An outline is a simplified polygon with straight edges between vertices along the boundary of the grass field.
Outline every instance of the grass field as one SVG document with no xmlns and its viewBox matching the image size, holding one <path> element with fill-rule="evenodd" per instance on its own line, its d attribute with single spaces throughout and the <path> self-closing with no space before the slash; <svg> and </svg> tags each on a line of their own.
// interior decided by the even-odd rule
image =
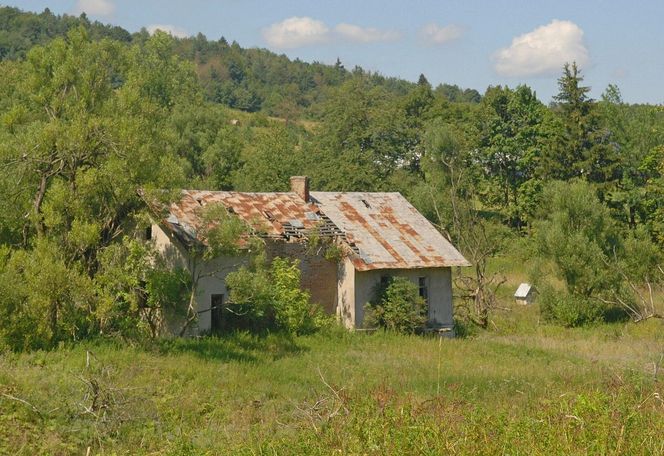
<svg viewBox="0 0 664 456">
<path fill-rule="evenodd" d="M 517 307 L 496 317 L 494 330 L 466 339 L 448 340 L 387 334 L 353 334 L 338 330 L 293 340 L 276 334 L 261 338 L 239 333 L 225 338 L 161 341 L 145 347 L 105 342 L 83 343 L 73 348 L 0 357 L 0 454 L 87 454 L 131 454 L 664 454 L 664 371 L 664 326 L 660 321 L 572 330 L 539 325 L 536 307 Z"/>
</svg>

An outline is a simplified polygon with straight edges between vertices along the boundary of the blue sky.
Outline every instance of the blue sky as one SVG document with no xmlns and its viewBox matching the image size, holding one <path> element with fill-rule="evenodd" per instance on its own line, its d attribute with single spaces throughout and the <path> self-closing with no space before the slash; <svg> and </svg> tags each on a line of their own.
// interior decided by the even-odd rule
<svg viewBox="0 0 664 456">
<path fill-rule="evenodd" d="M 625 101 L 635 103 L 664 103 L 664 36 L 661 25 L 664 18 L 664 1 L 584 0 L 532 1 L 520 0 L 413 0 L 409 1 L 373 0 L 314 1 L 198 0 L 179 1 L 161 0 L 19 0 L 2 3 L 38 13 L 47 7 L 57 14 L 86 12 L 90 18 L 119 25 L 133 32 L 143 27 L 169 29 L 174 35 L 194 35 L 200 31 L 210 39 L 225 38 L 246 47 L 263 47 L 301 60 L 333 63 L 338 56 L 348 69 L 358 65 L 387 76 L 396 76 L 415 81 L 422 72 L 433 85 L 449 83 L 484 91 L 487 86 L 527 84 L 535 90 L 542 101 L 548 102 L 557 91 L 557 81 L 564 61 L 577 60 L 594 97 L 598 98 L 609 83 L 618 84 Z"/>
</svg>

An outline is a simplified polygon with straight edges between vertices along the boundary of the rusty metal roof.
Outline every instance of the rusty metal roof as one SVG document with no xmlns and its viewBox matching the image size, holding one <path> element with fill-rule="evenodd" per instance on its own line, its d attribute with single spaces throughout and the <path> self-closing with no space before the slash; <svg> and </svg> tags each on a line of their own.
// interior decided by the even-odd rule
<svg viewBox="0 0 664 456">
<path fill-rule="evenodd" d="M 469 266 L 468 262 L 440 232 L 399 193 L 349 192 L 311 192 L 311 196 L 326 215 L 346 234 L 347 242 L 354 244 L 359 250 L 359 255 L 352 259 L 355 268 L 359 270 L 417 268 L 459 266 Z"/>
<path fill-rule="evenodd" d="M 164 221 L 178 236 L 194 240 L 201 221 L 201 209 L 211 204 L 220 203 L 231 213 L 236 215 L 251 227 L 256 234 L 266 237 L 290 240 L 294 238 L 304 239 L 315 230 L 320 235 L 337 237 L 347 246 L 352 262 L 357 270 L 424 268 L 431 267 L 465 266 L 470 264 L 400 193 L 311 192 L 311 202 L 306 202 L 293 192 L 275 193 L 253 193 L 218 191 L 183 190 L 181 199 L 171 204 L 168 217 Z"/>
<path fill-rule="evenodd" d="M 248 224 L 253 231 L 261 236 L 279 238 L 286 236 L 302 237 L 305 233 L 317 227 L 321 222 L 320 209 L 316 205 L 306 203 L 294 193 L 252 193 L 220 191 L 183 190 L 181 199 L 171 204 L 169 211 L 169 216 L 165 221 L 172 229 L 182 231 L 195 237 L 201 222 L 202 209 L 213 204 L 222 204 L 230 213 L 235 215 Z"/>
</svg>

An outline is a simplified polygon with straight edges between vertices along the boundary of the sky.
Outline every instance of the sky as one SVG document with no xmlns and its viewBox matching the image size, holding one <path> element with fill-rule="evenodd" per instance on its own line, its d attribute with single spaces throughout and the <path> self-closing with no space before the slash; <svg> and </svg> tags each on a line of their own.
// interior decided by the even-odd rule
<svg viewBox="0 0 664 456">
<path fill-rule="evenodd" d="M 348 70 L 357 65 L 380 74 L 415 81 L 423 73 L 431 84 L 447 83 L 484 92 L 488 86 L 526 84 L 535 90 L 540 99 L 547 104 L 558 91 L 557 82 L 565 62 L 576 61 L 594 98 L 599 98 L 609 84 L 617 84 L 626 102 L 664 104 L 664 35 L 660 30 L 664 13 L 664 0 L 416 0 L 284 0 L 278 1 L 236 0 L 17 0 L 0 3 L 39 13 L 47 7 L 55 14 L 79 14 L 84 11 L 92 19 L 121 26 L 130 31 L 163 29 L 177 36 L 195 35 L 200 32 L 213 41 L 224 37 L 230 42 L 235 40 L 243 47 L 262 47 L 293 58 L 333 64 L 338 57 Z"/>
</svg>

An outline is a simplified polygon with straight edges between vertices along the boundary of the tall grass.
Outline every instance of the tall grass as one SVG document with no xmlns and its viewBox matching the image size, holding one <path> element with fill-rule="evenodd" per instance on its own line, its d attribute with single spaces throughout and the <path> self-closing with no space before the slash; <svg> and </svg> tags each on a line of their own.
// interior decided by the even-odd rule
<svg viewBox="0 0 664 456">
<path fill-rule="evenodd" d="M 102 342 L 84 344 L 56 351 L 0 356 L 0 452 L 15 454 L 85 454 L 89 446 L 92 454 L 328 454 L 338 452 L 345 454 L 664 454 L 664 373 L 654 373 L 664 349 L 664 328 L 656 320 L 642 325 L 605 325 L 587 329 L 565 329 L 539 325 L 533 308 L 518 308 L 494 321 L 497 329 L 466 340 L 447 340 L 380 333 L 368 335 L 335 330 L 307 337 L 291 338 L 276 333 L 262 338 L 240 332 L 223 338 L 173 339 L 135 347 Z"/>
</svg>

